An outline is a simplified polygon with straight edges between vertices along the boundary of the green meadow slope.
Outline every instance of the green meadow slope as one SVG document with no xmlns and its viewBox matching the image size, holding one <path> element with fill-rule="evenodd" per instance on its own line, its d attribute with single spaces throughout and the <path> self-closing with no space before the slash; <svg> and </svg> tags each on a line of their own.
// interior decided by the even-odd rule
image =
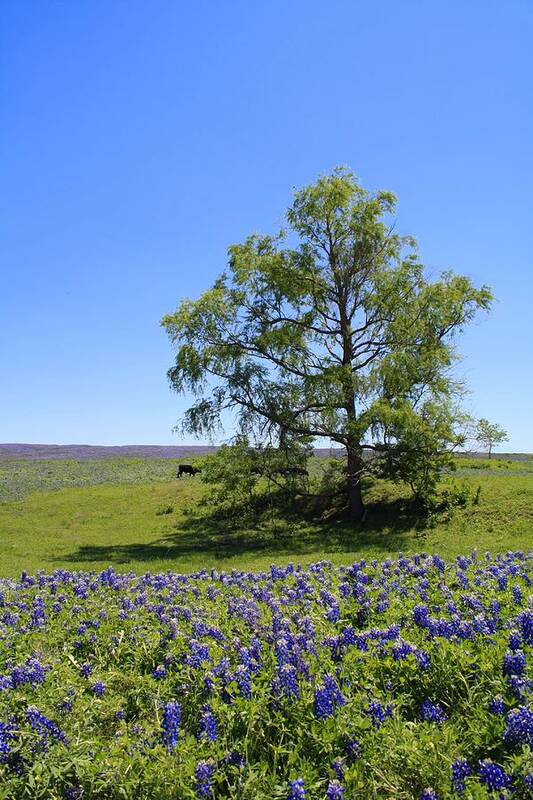
<svg viewBox="0 0 533 800">
<path fill-rule="evenodd" d="M 258 529 L 234 529 L 211 519 L 203 501 L 207 490 L 198 478 L 175 481 L 176 462 L 168 459 L 115 459 L 102 461 L 69 462 L 59 461 L 26 462 L 13 460 L 0 462 L 0 576 L 16 576 L 23 570 L 30 572 L 60 568 L 100 570 L 113 563 L 118 569 L 137 572 L 173 570 L 187 572 L 205 568 L 259 570 L 273 563 L 293 562 L 306 563 L 326 558 L 337 564 L 361 558 L 382 558 L 402 552 L 432 551 L 448 557 L 475 549 L 482 551 L 530 550 L 533 546 L 533 461 L 482 460 L 459 459 L 457 472 L 445 481 L 470 487 L 470 503 L 422 523 L 410 514 L 404 489 L 381 482 L 367 491 L 368 513 L 364 523 L 357 529 L 341 521 L 297 524 L 279 519 Z M 478 503 L 472 501 L 478 491 Z"/>
</svg>

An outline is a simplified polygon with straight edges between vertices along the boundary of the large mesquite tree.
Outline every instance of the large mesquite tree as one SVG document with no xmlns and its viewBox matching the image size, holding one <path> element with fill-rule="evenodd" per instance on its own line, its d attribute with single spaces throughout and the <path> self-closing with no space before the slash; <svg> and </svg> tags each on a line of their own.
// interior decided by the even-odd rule
<svg viewBox="0 0 533 800">
<path fill-rule="evenodd" d="M 229 247 L 229 268 L 196 300 L 187 300 L 161 321 L 176 348 L 175 364 L 167 374 L 176 391 L 189 391 L 197 398 L 184 417 L 184 428 L 199 436 L 217 427 L 223 409 L 236 410 L 241 431 L 253 428 L 283 444 L 325 436 L 346 449 L 346 487 L 351 518 L 357 519 L 364 512 L 360 480 L 366 466 L 362 447 L 373 447 L 400 476 L 409 480 L 431 452 L 443 452 L 458 440 L 454 426 L 453 399 L 458 387 L 450 375 L 456 335 L 480 308 L 487 308 L 492 297 L 487 287 L 475 288 L 468 278 L 447 273 L 432 283 L 425 278 L 413 238 L 397 235 L 389 219 L 397 200 L 386 190 L 372 194 L 362 188 L 350 171 L 339 169 L 296 192 L 287 214 L 288 232 L 271 235 L 252 235 L 243 243 Z"/>
</svg>

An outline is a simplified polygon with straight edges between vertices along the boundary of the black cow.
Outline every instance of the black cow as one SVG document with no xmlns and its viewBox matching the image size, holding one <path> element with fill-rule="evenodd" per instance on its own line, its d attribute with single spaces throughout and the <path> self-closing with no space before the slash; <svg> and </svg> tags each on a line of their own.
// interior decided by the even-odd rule
<svg viewBox="0 0 533 800">
<path fill-rule="evenodd" d="M 197 468 L 192 465 L 186 464 L 180 464 L 178 470 L 176 477 L 180 480 L 183 475 L 190 475 L 194 477 L 197 474 L 201 472 L 201 469 Z"/>
</svg>

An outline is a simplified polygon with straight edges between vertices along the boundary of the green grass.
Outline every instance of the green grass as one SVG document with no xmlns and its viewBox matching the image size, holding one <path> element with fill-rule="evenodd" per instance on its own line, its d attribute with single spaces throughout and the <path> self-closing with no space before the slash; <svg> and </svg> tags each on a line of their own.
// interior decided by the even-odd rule
<svg viewBox="0 0 533 800">
<path fill-rule="evenodd" d="M 202 498 L 206 490 L 199 479 L 167 480 L 176 470 L 173 460 L 116 460 L 95 462 L 1 462 L 3 498 L 15 496 L 21 499 L 0 502 L 0 576 L 16 576 L 23 570 L 31 572 L 65 567 L 71 569 L 102 569 L 111 564 L 122 570 L 139 572 L 172 570 L 187 572 L 205 568 L 258 570 L 271 564 L 292 561 L 304 564 L 323 559 L 342 564 L 362 557 L 371 558 L 427 550 L 448 557 L 477 548 L 494 552 L 514 549 L 529 550 L 533 545 L 533 462 L 500 462 L 494 459 L 478 469 L 461 459 L 459 475 L 445 480 L 465 483 L 473 493 L 481 486 L 479 502 L 436 517 L 432 523 L 419 521 L 409 509 L 403 489 L 382 483 L 367 491 L 368 513 L 365 522 L 356 528 L 340 520 L 314 524 L 278 520 L 258 529 L 232 529 L 202 513 Z"/>
<path fill-rule="evenodd" d="M 45 460 L 27 461 L 19 459 L 0 460 L 0 502 L 21 499 L 34 491 L 55 490 L 61 488 L 87 487 L 103 484 L 133 484 L 169 481 L 176 475 L 179 459 L 141 459 L 111 458 L 109 459 L 78 461 L 68 460 Z"/>
</svg>

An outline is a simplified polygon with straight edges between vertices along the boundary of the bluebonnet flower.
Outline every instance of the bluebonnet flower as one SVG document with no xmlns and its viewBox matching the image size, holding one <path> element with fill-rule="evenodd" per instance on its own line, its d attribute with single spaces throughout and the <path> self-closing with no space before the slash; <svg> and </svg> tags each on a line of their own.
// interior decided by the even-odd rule
<svg viewBox="0 0 533 800">
<path fill-rule="evenodd" d="M 508 642 L 510 651 L 514 651 L 518 650 L 521 646 L 521 637 L 519 631 L 515 630 L 510 633 Z"/>
<path fill-rule="evenodd" d="M 319 719 L 324 719 L 332 715 L 337 707 L 343 706 L 346 702 L 334 678 L 325 674 L 322 686 L 315 690 L 315 698 L 314 702 L 315 716 Z"/>
<path fill-rule="evenodd" d="M 533 611 L 525 610 L 519 614 L 516 620 L 520 630 L 523 641 L 527 644 L 533 646 Z"/>
<path fill-rule="evenodd" d="M 48 743 L 50 737 L 65 744 L 67 743 L 66 736 L 53 721 L 49 719 L 35 707 L 29 707 L 26 712 L 26 717 L 33 731 L 39 734 L 41 738 L 41 747 L 46 750 Z"/>
<path fill-rule="evenodd" d="M 514 696 L 518 699 L 522 699 L 531 689 L 532 682 L 528 680 L 522 678 L 517 675 L 511 675 L 508 679 L 508 684 L 509 688 Z"/>
<path fill-rule="evenodd" d="M 13 688 L 27 684 L 33 687 L 43 683 L 46 677 L 46 668 L 40 663 L 38 659 L 31 657 L 23 664 L 13 668 L 10 678 L 11 682 Z"/>
<path fill-rule="evenodd" d="M 499 591 L 503 591 L 507 588 L 508 584 L 508 580 L 506 576 L 504 575 L 499 575 L 497 578 L 497 583 Z"/>
<path fill-rule="evenodd" d="M 436 555 L 435 554 L 432 558 L 432 562 L 433 566 L 435 566 L 439 572 L 444 573 L 445 571 L 446 565 L 443 559 Z"/>
<path fill-rule="evenodd" d="M 522 602 L 523 597 L 522 596 L 522 591 L 520 586 L 516 584 L 512 586 L 512 592 L 513 600 L 515 604 L 520 605 Z"/>
<path fill-rule="evenodd" d="M 497 716 L 501 716 L 505 714 L 505 705 L 503 699 L 499 697 L 493 697 L 489 703 L 489 711 L 493 714 Z"/>
<path fill-rule="evenodd" d="M 239 665 L 234 674 L 234 679 L 236 682 L 241 696 L 246 699 L 251 699 L 252 695 L 251 675 L 249 669 L 243 665 Z"/>
<path fill-rule="evenodd" d="M 392 717 L 392 708 L 389 706 L 383 706 L 380 701 L 371 701 L 368 706 L 366 713 L 371 717 L 373 725 L 377 727 L 384 723 L 385 719 Z"/>
<path fill-rule="evenodd" d="M 189 654 L 186 659 L 186 663 L 196 669 L 200 668 L 203 663 L 210 660 L 209 651 L 207 646 L 193 639 L 189 643 Z"/>
<path fill-rule="evenodd" d="M 306 791 L 304 787 L 304 783 L 303 779 L 299 778 L 294 781 L 290 782 L 290 791 L 288 796 L 288 800 L 305 800 L 307 795 Z"/>
<path fill-rule="evenodd" d="M 82 677 L 87 678 L 90 676 L 93 670 L 93 666 L 89 663 L 85 663 L 80 666 L 80 672 L 82 676 Z"/>
<path fill-rule="evenodd" d="M 199 761 L 195 769 L 196 787 L 197 798 L 208 798 L 212 796 L 212 790 L 211 783 L 214 772 L 214 765 L 207 761 Z"/>
<path fill-rule="evenodd" d="M 331 767 L 335 774 L 337 779 L 341 782 L 343 780 L 346 764 L 344 758 L 338 757 L 332 762 Z"/>
<path fill-rule="evenodd" d="M 104 696 L 106 689 L 106 687 L 104 683 L 100 681 L 96 681 L 91 687 L 93 692 L 95 696 L 100 698 Z"/>
<path fill-rule="evenodd" d="M 508 788 L 511 782 L 510 778 L 502 768 L 488 759 L 479 762 L 478 771 L 479 780 L 486 785 L 489 791 L 496 791 Z"/>
<path fill-rule="evenodd" d="M 218 734 L 217 724 L 215 716 L 209 707 L 207 706 L 203 708 L 199 725 L 199 739 L 204 738 L 211 742 L 215 742 L 217 739 L 217 732 Z"/>
<path fill-rule="evenodd" d="M 352 763 L 362 756 L 362 747 L 360 743 L 357 739 L 348 739 L 345 743 L 345 750 L 349 763 Z"/>
<path fill-rule="evenodd" d="M 83 789 L 79 786 L 68 786 L 63 791 L 63 796 L 64 800 L 80 800 L 83 795 Z"/>
<path fill-rule="evenodd" d="M 121 709 L 116 711 L 114 716 L 115 718 L 115 720 L 120 721 L 124 719 L 126 715 L 124 710 Z"/>
<path fill-rule="evenodd" d="M 515 651 L 507 651 L 504 657 L 503 664 L 503 675 L 514 675 L 520 676 L 524 674 L 526 667 L 526 662 L 524 652 L 520 649 Z"/>
<path fill-rule="evenodd" d="M 495 618 L 499 617 L 501 610 L 501 606 L 498 600 L 491 600 L 490 605 L 490 610 L 492 614 Z"/>
<path fill-rule="evenodd" d="M 421 706 L 421 716 L 424 721 L 434 723 L 438 725 L 442 724 L 447 720 L 447 716 L 441 706 L 437 703 L 432 703 L 429 699 L 425 699 Z"/>
<path fill-rule="evenodd" d="M 326 614 L 326 619 L 330 622 L 334 623 L 338 621 L 340 617 L 340 607 L 336 603 L 328 607 Z"/>
<path fill-rule="evenodd" d="M 171 701 L 163 706 L 162 733 L 162 738 L 163 742 L 169 751 L 174 749 L 177 745 L 179 733 L 179 728 L 181 720 L 181 708 L 177 701 Z"/>
<path fill-rule="evenodd" d="M 419 800 L 438 800 L 438 795 L 434 789 L 430 788 L 426 788 L 420 795 L 420 796 Z"/>
<path fill-rule="evenodd" d="M 403 640 L 399 640 L 397 644 L 396 643 L 392 650 L 393 660 L 398 661 L 405 660 L 414 650 L 413 646 Z"/>
<path fill-rule="evenodd" d="M 326 800 L 344 800 L 344 789 L 338 780 L 334 780 L 329 782 L 328 788 L 326 794 Z"/>
<path fill-rule="evenodd" d="M 224 760 L 226 764 L 242 769 L 246 766 L 246 762 L 242 754 L 237 751 L 232 751 L 226 755 Z"/>
<path fill-rule="evenodd" d="M 452 788 L 459 793 L 463 793 L 466 787 L 465 780 L 472 774 L 472 770 L 467 760 L 463 758 L 460 758 L 453 762 L 452 767 Z"/>
<path fill-rule="evenodd" d="M 65 714 L 71 712 L 73 707 L 73 702 L 72 697 L 68 697 L 63 700 L 57 704 L 57 712 Z"/>
<path fill-rule="evenodd" d="M 160 680 L 164 679 L 167 675 L 167 671 L 164 665 L 158 665 L 154 670 L 152 674 L 152 677 L 156 680 Z"/>
<path fill-rule="evenodd" d="M 415 651 L 415 658 L 421 670 L 425 671 L 425 670 L 429 669 L 431 665 L 431 661 L 430 657 L 426 652 L 422 651 Z"/>
<path fill-rule="evenodd" d="M 527 745 L 533 749 L 533 711 L 523 705 L 522 707 L 511 710 L 507 716 L 506 721 L 506 728 L 503 735 L 504 741 L 510 745 Z"/>
<path fill-rule="evenodd" d="M 299 697 L 298 674 L 296 668 L 290 664 L 284 664 L 278 672 L 278 677 L 277 684 L 285 696 L 290 699 L 296 699 Z"/>
<path fill-rule="evenodd" d="M 14 736 L 13 724 L 9 723 L 0 722 L 0 763 L 5 762 L 10 752 L 10 743 Z"/>
<path fill-rule="evenodd" d="M 413 618 L 416 624 L 420 627 L 428 628 L 429 624 L 429 609 L 424 605 L 420 605 L 415 606 L 413 610 Z"/>
</svg>

